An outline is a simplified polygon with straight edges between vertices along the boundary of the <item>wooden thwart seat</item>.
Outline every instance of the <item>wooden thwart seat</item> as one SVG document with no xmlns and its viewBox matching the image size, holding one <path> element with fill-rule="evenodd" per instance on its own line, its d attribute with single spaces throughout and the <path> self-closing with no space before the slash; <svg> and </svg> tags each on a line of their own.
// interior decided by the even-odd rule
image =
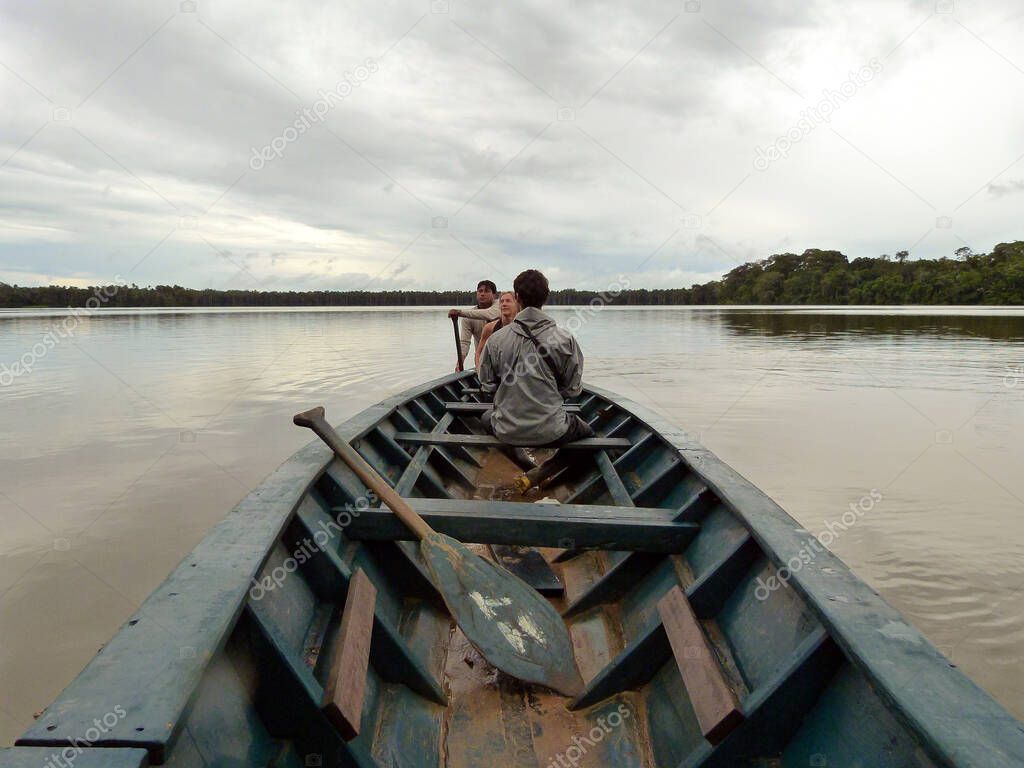
<svg viewBox="0 0 1024 768">
<path fill-rule="evenodd" d="M 600 514 L 606 508 L 595 510 L 584 506 L 533 504 L 468 500 L 429 499 L 414 498 L 407 500 L 416 512 L 435 530 L 464 542 L 505 545 L 591 548 L 595 549 L 673 553 L 681 552 L 700 530 L 696 523 L 678 523 L 664 518 L 665 509 L 632 511 L 634 516 L 617 518 Z M 415 535 L 387 507 L 364 509 L 346 528 L 346 536 L 352 540 L 402 541 L 415 540 Z"/>
<path fill-rule="evenodd" d="M 324 688 L 321 709 L 326 717 L 347 742 L 358 736 L 366 684 L 377 590 L 362 569 L 357 569 L 350 581 L 340 627 L 335 641 L 331 668 Z"/>
<path fill-rule="evenodd" d="M 396 442 L 417 445 L 461 446 L 480 448 L 504 447 L 507 446 L 495 437 L 487 435 L 441 434 L 413 432 L 395 432 L 393 438 Z M 628 438 L 587 438 L 559 446 L 564 450 L 590 450 L 627 449 L 632 445 Z"/>
<path fill-rule="evenodd" d="M 450 413 L 480 414 L 493 407 L 491 403 L 462 402 L 445 402 L 445 408 Z M 578 413 L 581 406 L 573 404 L 567 404 L 563 406 L 564 411 L 568 413 Z"/>
<path fill-rule="evenodd" d="M 686 596 L 680 587 L 675 586 L 658 602 L 658 608 L 670 645 L 703 735 L 713 745 L 718 744 L 744 720 L 738 699 L 731 688 L 717 659 Z"/>
</svg>

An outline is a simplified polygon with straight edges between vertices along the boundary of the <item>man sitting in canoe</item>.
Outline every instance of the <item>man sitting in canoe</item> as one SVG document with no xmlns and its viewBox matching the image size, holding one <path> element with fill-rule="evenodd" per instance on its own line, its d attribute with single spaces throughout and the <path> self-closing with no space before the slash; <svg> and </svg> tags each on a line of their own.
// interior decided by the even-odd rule
<svg viewBox="0 0 1024 768">
<path fill-rule="evenodd" d="M 500 315 L 499 305 L 495 302 L 496 294 L 496 286 L 491 280 L 483 280 L 478 283 L 476 291 L 477 303 L 476 308 L 462 309 L 453 308 L 448 312 L 449 318 L 459 317 L 461 329 L 460 336 L 461 357 L 464 362 L 468 357 L 471 341 L 475 341 L 477 349 L 480 348 L 483 329 L 486 324 L 497 319 Z M 455 371 L 463 371 L 463 365 L 457 364 Z"/>
<path fill-rule="evenodd" d="M 514 281 L 515 295 L 521 309 L 511 324 L 494 332 L 484 348 L 478 373 L 482 392 L 493 397 L 493 407 L 482 416 L 487 431 L 509 445 L 528 446 L 555 446 L 592 436 L 594 431 L 578 416 L 566 412 L 562 404 L 566 398 L 580 395 L 584 356 L 572 334 L 558 327 L 552 318 L 540 310 L 549 296 L 549 283 L 541 272 L 531 269 L 521 273 Z"/>
</svg>

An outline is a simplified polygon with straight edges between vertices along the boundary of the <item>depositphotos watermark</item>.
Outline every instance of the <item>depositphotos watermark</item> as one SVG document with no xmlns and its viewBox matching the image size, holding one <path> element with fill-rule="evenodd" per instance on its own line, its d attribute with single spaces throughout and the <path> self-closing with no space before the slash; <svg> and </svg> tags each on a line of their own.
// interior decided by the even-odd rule
<svg viewBox="0 0 1024 768">
<path fill-rule="evenodd" d="M 93 287 L 93 296 L 86 300 L 85 307 L 68 307 L 68 313 L 58 322 L 53 323 L 38 341 L 9 366 L 5 363 L 0 363 L 0 387 L 10 386 L 19 377 L 30 374 L 42 359 L 63 340 L 71 337 L 83 318 L 93 314 L 119 292 L 121 285 Z M 123 284 L 123 279 L 116 275 L 115 280 Z"/>
<path fill-rule="evenodd" d="M 756 577 L 755 597 L 760 601 L 767 600 L 773 592 L 782 587 L 786 587 L 793 574 L 797 573 L 816 559 L 817 555 L 839 538 L 841 534 L 857 523 L 868 512 L 884 499 L 882 493 L 875 488 L 856 502 L 849 504 L 849 509 L 844 512 L 839 521 L 825 523 L 826 527 L 815 536 L 807 539 L 804 545 L 776 573 L 766 579 Z"/>
<path fill-rule="evenodd" d="M 105 734 L 127 716 L 126 710 L 120 705 L 115 705 L 113 710 L 104 714 L 102 718 L 94 718 L 93 727 L 87 728 L 82 738 L 73 738 L 68 740 L 69 746 L 54 753 L 43 764 L 43 768 L 71 768 L 79 755 L 92 746 Z"/>
<path fill-rule="evenodd" d="M 574 315 L 565 321 L 564 326 L 570 333 L 576 333 L 616 297 L 629 288 L 630 282 L 626 276 L 620 274 L 617 279 L 611 282 L 606 288 L 593 298 L 583 307 L 571 307 Z M 540 348 L 531 350 L 517 359 L 515 365 L 505 372 L 502 381 L 507 385 L 514 383 L 519 377 L 542 369 L 543 357 L 540 350 L 545 347 L 542 343 Z"/>
<path fill-rule="evenodd" d="M 571 333 L 575 333 L 615 298 L 630 287 L 630 281 L 627 276 L 619 275 L 618 279 L 612 282 L 583 308 L 573 307 L 574 316 L 568 319 L 564 325 Z"/>
<path fill-rule="evenodd" d="M 624 704 L 619 704 L 616 710 L 605 716 L 597 717 L 597 724 L 589 730 L 586 736 L 573 735 L 572 745 L 563 752 L 556 755 L 549 760 L 546 768 L 576 768 L 587 753 L 589 748 L 593 748 L 615 729 L 621 727 L 625 720 L 632 716 L 631 710 Z"/>
<path fill-rule="evenodd" d="M 1024 379 L 1024 365 L 1019 365 L 1014 367 L 1007 366 L 1005 370 L 1005 374 L 1003 378 L 1003 386 L 1010 389 L 1016 388 Z"/>
<path fill-rule="evenodd" d="M 317 522 L 318 529 L 309 537 L 304 537 L 291 554 L 281 565 L 276 566 L 260 580 L 252 578 L 249 598 L 258 603 L 267 593 L 282 587 L 289 574 L 294 573 L 299 566 L 307 562 L 317 553 L 321 551 L 356 518 L 378 501 L 378 497 L 372 490 L 368 490 L 365 495 L 358 498 L 354 504 L 348 504 L 331 519 Z"/>
<path fill-rule="evenodd" d="M 848 79 L 836 89 L 823 89 L 823 98 L 814 105 L 801 111 L 798 121 L 766 148 L 758 145 L 753 163 L 755 170 L 764 171 L 775 161 L 787 158 L 793 145 L 805 138 L 821 124 L 830 122 L 833 115 L 862 88 L 874 79 L 884 68 L 882 63 L 876 58 L 872 58 L 867 64 L 849 73 Z"/>
<path fill-rule="evenodd" d="M 330 111 L 344 100 L 373 74 L 379 71 L 379 65 L 373 58 L 367 58 L 362 65 L 355 67 L 353 71 L 344 73 L 343 79 L 330 91 L 319 89 L 318 94 L 319 98 L 309 107 L 305 107 L 296 111 L 297 118 L 277 136 L 261 149 L 251 147 L 252 155 L 248 164 L 252 170 L 258 171 L 275 158 L 283 157 L 285 149 L 316 124 L 322 122 Z"/>
</svg>

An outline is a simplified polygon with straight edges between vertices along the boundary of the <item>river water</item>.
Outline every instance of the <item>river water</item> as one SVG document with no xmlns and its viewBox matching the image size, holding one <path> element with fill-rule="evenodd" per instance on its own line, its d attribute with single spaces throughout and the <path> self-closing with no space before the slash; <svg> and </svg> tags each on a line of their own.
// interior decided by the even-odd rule
<svg viewBox="0 0 1024 768">
<path fill-rule="evenodd" d="M 0 730 L 0 745 L 9 744 L 62 689 L 191 548 L 253 486 L 310 438 L 291 424 L 292 413 L 322 403 L 335 423 L 416 383 L 451 371 L 455 355 L 450 323 L 438 308 L 343 310 L 104 310 L 73 322 L 68 338 L 46 333 L 62 317 L 51 311 L 0 311 Z M 830 546 L 972 678 L 1021 719 L 1024 713 L 1024 309 L 695 308 L 609 308 L 587 314 L 578 335 L 586 355 L 586 379 L 643 403 L 687 430 L 769 494 L 812 532 L 823 531 L 853 504 L 871 507 Z M 556 319 L 567 321 L 571 310 L 554 309 Z"/>
</svg>

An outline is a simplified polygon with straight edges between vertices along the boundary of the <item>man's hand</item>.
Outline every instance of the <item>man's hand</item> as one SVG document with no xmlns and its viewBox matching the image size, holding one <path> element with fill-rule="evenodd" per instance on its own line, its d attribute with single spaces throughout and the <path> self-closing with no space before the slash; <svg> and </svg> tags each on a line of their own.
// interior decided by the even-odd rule
<svg viewBox="0 0 1024 768">
<path fill-rule="evenodd" d="M 465 369 L 464 368 L 462 364 L 457 364 L 455 368 L 456 373 L 457 372 L 461 372 Z"/>
<path fill-rule="evenodd" d="M 449 318 L 455 318 L 460 316 L 461 315 L 460 310 L 456 309 L 450 309 L 448 315 Z"/>
</svg>

